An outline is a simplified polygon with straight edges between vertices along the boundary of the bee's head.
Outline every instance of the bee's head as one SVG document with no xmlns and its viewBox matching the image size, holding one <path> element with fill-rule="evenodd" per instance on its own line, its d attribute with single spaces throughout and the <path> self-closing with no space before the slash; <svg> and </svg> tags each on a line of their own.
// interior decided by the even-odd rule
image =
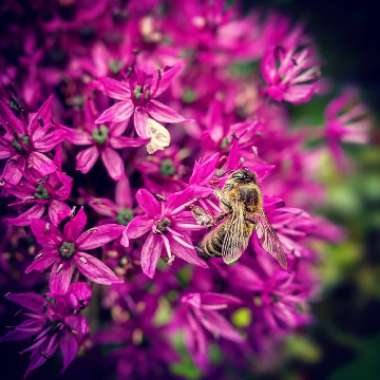
<svg viewBox="0 0 380 380">
<path fill-rule="evenodd" d="M 230 177 L 230 179 L 238 183 L 244 183 L 242 184 L 251 183 L 256 183 L 256 175 L 252 172 L 245 168 L 243 168 L 233 172 Z"/>
</svg>

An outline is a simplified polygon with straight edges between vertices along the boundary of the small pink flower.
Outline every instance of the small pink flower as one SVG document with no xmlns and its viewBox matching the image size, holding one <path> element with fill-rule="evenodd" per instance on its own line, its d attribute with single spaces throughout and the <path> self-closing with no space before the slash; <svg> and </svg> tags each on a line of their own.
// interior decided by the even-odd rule
<svg viewBox="0 0 380 380">
<path fill-rule="evenodd" d="M 6 195 L 14 196 L 17 200 L 9 204 L 14 207 L 25 207 L 26 209 L 13 218 L 7 218 L 8 222 L 14 225 L 19 226 L 29 225 L 32 220 L 41 218 L 46 212 L 53 224 L 58 225 L 64 219 L 70 216 L 71 208 L 64 202 L 70 197 L 72 186 L 72 178 L 65 173 L 61 171 L 59 154 L 57 154 L 53 161 L 57 166 L 57 171 L 41 178 L 36 171 L 30 170 L 25 172 L 24 176 L 18 184 L 5 186 Z"/>
<path fill-rule="evenodd" d="M 233 296 L 224 294 L 209 292 L 203 293 L 192 293 L 185 295 L 181 298 L 181 302 L 184 309 L 179 311 L 184 313 L 186 337 L 186 342 L 190 351 L 196 360 L 201 364 L 207 359 L 208 339 L 205 332 L 211 334 L 216 338 L 223 338 L 234 342 L 241 343 L 244 339 L 239 333 L 220 312 L 227 309 L 232 306 L 237 306 L 241 304 L 241 300 Z"/>
<path fill-rule="evenodd" d="M 261 254 L 257 256 L 257 262 L 253 268 L 239 263 L 230 268 L 229 275 L 234 286 L 240 290 L 242 300 L 247 299 L 247 305 L 252 309 L 252 313 L 256 316 L 256 323 L 251 324 L 253 328 L 257 324 L 266 326 L 268 332 L 277 333 L 301 326 L 310 321 L 310 315 L 301 312 L 302 307 L 310 296 L 308 287 L 297 279 L 295 273 L 288 273 L 280 269 L 269 256 Z"/>
<path fill-rule="evenodd" d="M 30 362 L 25 374 L 25 378 L 34 370 L 41 366 L 59 349 L 61 350 L 64 371 L 75 358 L 79 350 L 80 346 L 89 333 L 89 326 L 86 318 L 78 314 L 82 308 L 86 307 L 90 300 L 91 296 L 91 290 L 87 284 L 81 282 L 77 282 L 70 285 L 65 295 L 57 295 L 53 293 L 48 294 L 44 297 L 33 292 L 12 294 L 8 293 L 6 297 L 8 300 L 19 305 L 25 309 L 24 315 L 26 319 L 10 331 L 0 338 L 0 342 L 9 341 L 19 341 L 33 338 L 32 345 L 22 352 L 31 352 Z"/>
<path fill-rule="evenodd" d="M 111 53 L 104 44 L 99 42 L 94 45 L 90 53 L 83 57 L 74 58 L 70 63 L 69 70 L 74 77 L 78 77 L 87 73 L 96 78 L 100 78 L 104 77 L 108 75 L 115 74 L 119 73 L 123 68 L 125 64 L 125 59 L 124 61 L 118 58 L 118 56 Z"/>
<path fill-rule="evenodd" d="M 356 91 L 352 89 L 346 89 L 341 95 L 331 101 L 328 105 L 325 111 L 325 134 L 329 148 L 334 158 L 341 169 L 345 169 L 349 166 L 341 146 L 342 142 L 358 144 L 364 144 L 369 142 L 369 132 L 371 125 L 371 121 L 368 115 L 368 111 L 364 104 L 360 102 Z"/>
<path fill-rule="evenodd" d="M 287 47 L 277 46 L 266 53 L 263 58 L 261 65 L 261 71 L 266 83 L 265 92 L 272 98 L 277 101 L 285 101 L 296 104 L 304 103 L 310 100 L 313 95 L 318 91 L 318 85 L 317 81 L 320 75 L 320 71 L 312 50 L 310 47 Z"/>
<path fill-rule="evenodd" d="M 171 108 L 155 99 L 168 89 L 174 77 L 178 75 L 182 67 L 180 63 L 162 72 L 156 70 L 152 76 L 142 71 L 138 71 L 126 81 L 120 81 L 110 78 L 104 78 L 99 81 L 103 86 L 103 90 L 108 96 L 118 101 L 114 105 L 107 109 L 97 118 L 96 123 L 101 124 L 109 122 L 116 123 L 127 123 L 132 116 L 136 133 L 141 138 L 150 140 L 147 146 L 148 153 L 153 153 L 158 150 L 168 147 L 170 143 L 170 134 L 161 123 L 176 123 L 184 121 L 184 118 Z"/>
<path fill-rule="evenodd" d="M 160 257 L 164 250 L 170 263 L 174 260 L 174 255 L 179 257 L 189 263 L 207 268 L 207 264 L 199 258 L 190 238 L 190 231 L 196 231 L 204 228 L 195 224 L 191 212 L 185 211 L 186 207 L 194 202 L 194 196 L 192 191 L 184 191 L 172 194 L 168 198 L 166 202 L 159 202 L 147 189 L 140 189 L 136 194 L 136 199 L 144 214 L 134 217 L 123 233 L 122 244 L 128 248 L 130 239 L 137 239 L 147 234 L 148 235 L 141 250 L 141 266 L 143 271 L 148 277 L 153 278 Z"/>
<path fill-rule="evenodd" d="M 62 232 L 53 224 L 47 222 L 42 220 L 34 220 L 31 225 L 32 232 L 38 243 L 42 246 L 42 250 L 35 256 L 34 260 L 25 271 L 28 273 L 35 270 L 41 272 L 52 266 L 49 285 L 50 291 L 56 294 L 64 294 L 69 287 L 75 270 L 76 269 L 84 276 L 95 283 L 109 285 L 122 282 L 117 276 L 101 261 L 94 256 L 85 252 L 88 250 L 92 250 L 103 246 L 119 237 L 122 231 L 121 226 L 114 224 L 107 224 L 92 228 L 82 232 L 87 222 L 87 216 L 82 208 L 75 216 L 65 224 Z"/>
<path fill-rule="evenodd" d="M 52 104 L 53 98 L 49 97 L 42 105 L 36 113 L 30 115 L 29 121 L 26 125 L 23 120 L 17 118 L 3 100 L 0 100 L 0 109 L 1 111 L 0 120 L 5 130 L 4 134 L 0 136 L 0 159 L 8 159 L 1 176 L 3 182 L 13 185 L 17 185 L 21 179 L 26 169 L 31 168 L 35 170 L 42 176 L 49 175 L 57 170 L 57 166 L 46 154 L 51 151 L 65 139 L 65 132 L 61 126 L 53 122 L 52 115 Z"/>
<path fill-rule="evenodd" d="M 122 159 L 117 150 L 134 147 L 138 147 L 144 144 L 144 140 L 137 138 L 127 137 L 123 135 L 127 127 L 127 123 L 95 124 L 96 110 L 92 100 L 87 100 L 85 104 L 83 129 L 66 128 L 67 138 L 73 144 L 86 147 L 77 154 L 76 159 L 76 168 L 85 174 L 91 170 L 100 156 L 101 159 L 108 173 L 113 180 L 118 181 L 125 173 L 124 164 Z"/>
</svg>

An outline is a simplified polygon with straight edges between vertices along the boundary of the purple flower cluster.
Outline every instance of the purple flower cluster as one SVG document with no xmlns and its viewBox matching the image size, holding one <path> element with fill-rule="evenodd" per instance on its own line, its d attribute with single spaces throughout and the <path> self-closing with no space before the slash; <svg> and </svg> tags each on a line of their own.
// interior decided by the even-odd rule
<svg viewBox="0 0 380 380">
<path fill-rule="evenodd" d="M 350 88 L 328 104 L 325 113 L 325 128 L 315 131 L 326 145 L 309 145 L 310 130 L 292 128 L 286 104 L 303 104 L 327 89 L 320 80 L 320 59 L 301 25 L 293 25 L 286 17 L 254 11 L 243 16 L 238 7 L 219 1 L 100 0 L 95 2 L 85 1 L 29 2 L 22 3 L 7 1 L 3 4 L 16 20 L 11 26 L 12 39 L 1 41 L 2 49 L 17 42 L 20 50 L 15 60 L 0 57 L 3 69 L 0 78 L 0 196 L 8 206 L 1 218 L 2 241 L 0 282 L 11 288 L 15 277 L 22 292 L 9 294 L 5 297 L 25 309 L 25 319 L 0 340 L 29 340 L 30 363 L 26 374 L 44 364 L 58 349 L 62 352 L 64 370 L 75 358 L 80 347 L 117 343 L 107 360 L 113 361 L 117 379 L 171 379 L 170 368 L 180 360 L 176 343 L 178 337 L 196 365 L 207 375 L 214 365 L 209 359 L 210 346 L 217 344 L 227 364 L 233 367 L 249 366 L 250 356 L 270 355 L 287 335 L 313 321 L 308 307 L 319 289 L 319 280 L 313 269 L 319 259 L 314 242 L 339 241 L 343 232 L 326 220 L 313 214 L 315 207 L 323 204 L 324 190 L 316 175 L 319 159 L 328 151 L 340 167 L 347 168 L 348 159 L 343 153 L 341 142 L 366 143 L 369 126 L 364 107 Z M 287 256 L 288 265 L 285 271 L 263 248 L 255 231 L 238 264 L 227 265 L 217 258 L 206 260 L 198 254 L 198 245 L 208 229 L 196 221 L 191 210 L 198 205 L 216 219 L 223 209 L 217 194 L 230 172 L 244 167 L 255 173 L 264 198 L 264 210 Z M 82 314 L 96 292 L 98 307 L 109 310 L 101 331 L 89 330 L 90 321 L 99 319 L 96 308 Z"/>
</svg>

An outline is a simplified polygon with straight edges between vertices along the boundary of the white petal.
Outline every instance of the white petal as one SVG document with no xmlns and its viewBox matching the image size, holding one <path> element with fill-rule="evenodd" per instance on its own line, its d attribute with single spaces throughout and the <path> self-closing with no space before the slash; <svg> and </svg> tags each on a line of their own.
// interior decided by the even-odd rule
<svg viewBox="0 0 380 380">
<path fill-rule="evenodd" d="M 150 132 L 151 139 L 149 143 L 147 144 L 146 148 L 148 153 L 151 154 L 159 150 L 162 150 L 168 147 L 170 144 L 171 139 L 170 134 L 166 128 L 162 125 L 156 121 L 148 117 L 147 125 L 148 123 L 148 128 Z"/>
</svg>

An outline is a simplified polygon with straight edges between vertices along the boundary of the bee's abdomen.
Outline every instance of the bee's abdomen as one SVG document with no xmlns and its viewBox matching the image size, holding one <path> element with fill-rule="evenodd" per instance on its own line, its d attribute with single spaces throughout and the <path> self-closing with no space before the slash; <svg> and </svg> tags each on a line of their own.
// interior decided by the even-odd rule
<svg viewBox="0 0 380 380">
<path fill-rule="evenodd" d="M 206 235 L 201 244 L 201 248 L 204 253 L 209 256 L 221 256 L 222 252 L 223 240 L 224 242 L 225 232 L 224 225 L 221 225 L 218 227 L 213 231 Z"/>
</svg>

